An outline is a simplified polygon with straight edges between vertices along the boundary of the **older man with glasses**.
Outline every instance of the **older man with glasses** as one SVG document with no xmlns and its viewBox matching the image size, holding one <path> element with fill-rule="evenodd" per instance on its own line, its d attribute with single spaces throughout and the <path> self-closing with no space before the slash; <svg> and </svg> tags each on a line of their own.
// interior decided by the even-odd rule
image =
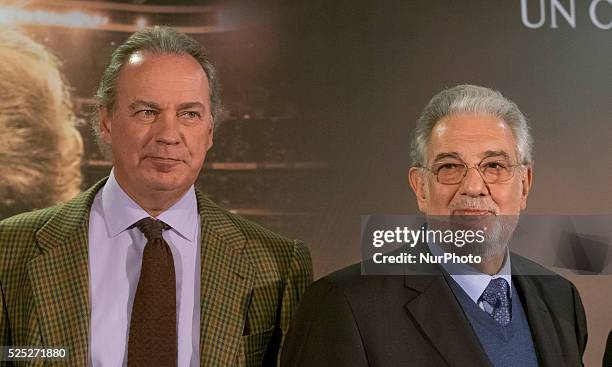
<svg viewBox="0 0 612 367">
<path fill-rule="evenodd" d="M 419 118 L 413 138 L 411 156 L 413 163 L 408 175 L 409 184 L 415 193 L 419 210 L 427 216 L 427 229 L 467 227 L 486 229 L 483 243 L 472 246 L 459 246 L 441 241 L 427 241 L 421 248 L 434 255 L 452 252 L 457 254 L 478 253 L 480 262 L 469 263 L 407 264 L 398 275 L 362 275 L 363 263 L 354 265 L 323 278 L 311 286 L 299 307 L 288 335 L 282 356 L 284 366 L 335 366 L 580 366 L 587 339 L 585 314 L 576 288 L 567 280 L 522 257 L 510 252 L 507 247 L 521 212 L 525 209 L 532 182 L 532 140 L 525 117 L 514 103 L 492 89 L 470 85 L 461 85 L 439 92 L 427 105 Z"/>
</svg>

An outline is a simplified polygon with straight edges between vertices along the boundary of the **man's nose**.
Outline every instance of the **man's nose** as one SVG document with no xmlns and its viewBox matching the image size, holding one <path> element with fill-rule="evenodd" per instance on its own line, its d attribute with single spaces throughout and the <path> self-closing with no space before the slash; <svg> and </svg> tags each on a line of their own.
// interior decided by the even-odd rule
<svg viewBox="0 0 612 367">
<path fill-rule="evenodd" d="M 461 194 L 466 195 L 472 197 L 484 196 L 489 195 L 489 189 L 482 175 L 476 167 L 469 167 L 463 180 L 461 184 Z"/>
<path fill-rule="evenodd" d="M 180 123 L 178 118 L 176 114 L 167 112 L 168 113 L 162 113 L 157 120 L 154 125 L 154 130 L 155 138 L 156 142 L 163 144 L 170 145 L 174 145 L 180 143 Z"/>
</svg>

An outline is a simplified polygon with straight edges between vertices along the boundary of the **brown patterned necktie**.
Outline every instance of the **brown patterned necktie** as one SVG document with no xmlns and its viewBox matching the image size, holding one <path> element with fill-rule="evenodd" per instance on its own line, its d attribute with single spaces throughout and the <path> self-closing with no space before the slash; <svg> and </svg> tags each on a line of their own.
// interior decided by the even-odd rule
<svg viewBox="0 0 612 367">
<path fill-rule="evenodd" d="M 147 240 L 143 255 L 141 271 L 132 309 L 128 345 L 128 359 L 127 363 L 129 367 L 152 366 L 177 366 L 177 360 L 176 288 L 175 273 L 173 258 L 170 248 L 162 236 L 162 231 L 170 228 L 166 223 L 149 217 L 139 221 L 134 225 L 143 232 Z"/>
</svg>

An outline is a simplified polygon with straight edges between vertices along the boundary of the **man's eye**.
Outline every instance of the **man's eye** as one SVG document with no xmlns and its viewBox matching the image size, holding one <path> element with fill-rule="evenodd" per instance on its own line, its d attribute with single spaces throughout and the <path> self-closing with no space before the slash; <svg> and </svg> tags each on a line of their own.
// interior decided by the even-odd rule
<svg viewBox="0 0 612 367">
<path fill-rule="evenodd" d="M 483 164 L 483 168 L 494 169 L 506 169 L 508 166 L 509 165 L 504 162 L 500 162 L 497 161 L 493 162 L 488 162 Z"/>
<path fill-rule="evenodd" d="M 148 110 L 144 109 L 146 110 L 141 110 L 136 112 L 135 116 L 141 119 L 146 120 L 150 120 L 156 117 L 156 111 L 152 110 Z"/>
<path fill-rule="evenodd" d="M 195 120 L 200 119 L 201 115 L 199 112 L 193 111 L 187 111 L 183 113 L 182 112 L 181 116 L 189 120 Z"/>
<path fill-rule="evenodd" d="M 438 166 L 438 170 L 452 170 L 460 168 L 462 166 L 461 164 L 451 163 L 443 163 Z"/>
</svg>

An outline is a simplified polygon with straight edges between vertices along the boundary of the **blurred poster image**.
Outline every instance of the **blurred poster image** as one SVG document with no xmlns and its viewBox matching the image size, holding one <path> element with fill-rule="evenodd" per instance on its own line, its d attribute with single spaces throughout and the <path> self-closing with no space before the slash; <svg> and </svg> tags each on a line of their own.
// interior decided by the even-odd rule
<svg viewBox="0 0 612 367">
<path fill-rule="evenodd" d="M 25 211 L 46 207 L 71 198 L 80 191 L 81 179 L 81 161 L 83 149 L 81 136 L 76 129 L 72 101 L 67 83 L 60 70 L 61 63 L 49 50 L 29 37 L 14 30 L 2 28 L 0 32 L 0 121 L 0 203 L 0 219 Z"/>
</svg>

